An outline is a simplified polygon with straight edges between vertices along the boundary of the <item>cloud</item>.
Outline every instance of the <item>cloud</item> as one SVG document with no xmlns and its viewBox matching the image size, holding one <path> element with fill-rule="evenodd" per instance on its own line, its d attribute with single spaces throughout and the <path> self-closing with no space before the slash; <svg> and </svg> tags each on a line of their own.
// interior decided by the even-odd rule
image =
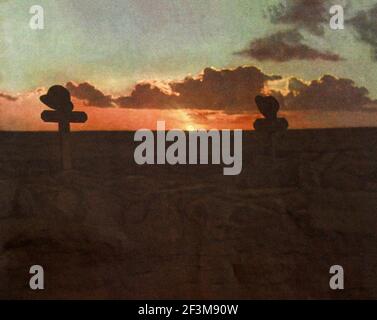
<svg viewBox="0 0 377 320">
<path fill-rule="evenodd" d="M 299 94 L 302 91 L 306 89 L 308 85 L 301 80 L 295 77 L 291 78 L 290 77 L 288 84 L 288 90 L 294 94 L 295 95 Z"/>
<path fill-rule="evenodd" d="M 355 31 L 357 37 L 360 41 L 370 45 L 373 51 L 373 59 L 377 62 L 377 3 L 375 6 L 368 10 L 359 11 L 355 16 L 347 21 L 347 23 L 351 24 Z"/>
<path fill-rule="evenodd" d="M 213 68 L 206 68 L 203 73 L 196 77 L 187 77 L 181 81 L 173 81 L 166 84 L 169 87 L 163 89 L 149 83 L 143 83 L 136 85 L 130 96 L 120 97 L 113 100 L 118 106 L 128 108 L 183 108 L 217 110 L 223 110 L 227 113 L 233 113 L 252 109 L 256 109 L 254 97 L 262 91 L 266 81 L 281 79 L 281 76 L 270 76 L 265 74 L 257 68 L 252 66 L 246 66 L 233 69 L 225 69 L 217 70 Z"/>
<path fill-rule="evenodd" d="M 306 83 L 296 78 L 290 79 L 288 87 L 290 92 L 284 99 L 287 110 L 307 110 L 330 111 L 370 111 L 370 105 L 377 105 L 377 101 L 370 99 L 368 90 L 364 87 L 360 87 L 356 86 L 353 80 L 349 79 L 339 78 L 329 75 L 324 75 L 322 78 Z"/>
<path fill-rule="evenodd" d="M 303 30 L 308 32 L 317 36 L 324 36 L 325 28 L 328 25 L 330 17 L 329 10 L 330 7 L 335 4 L 334 1 L 326 0 L 286 0 L 278 4 L 269 7 L 269 17 L 272 23 L 286 25 L 290 27 L 294 27 L 295 30 Z M 377 4 L 375 4 L 369 9 L 365 10 L 361 10 L 353 17 L 346 21 L 346 25 L 352 25 L 358 40 L 367 44 L 372 48 L 372 56 L 373 60 L 377 61 Z"/>
<path fill-rule="evenodd" d="M 1 92 L 0 93 L 0 98 L 3 99 L 10 101 L 12 101 L 13 102 L 18 100 L 18 97 L 14 96 Z"/>
<path fill-rule="evenodd" d="M 88 83 L 78 84 L 68 83 L 67 87 L 77 99 L 85 100 L 88 106 L 112 106 L 131 110 L 150 109 L 160 110 L 169 109 L 190 109 L 192 119 L 201 122 L 212 119 L 216 112 L 229 115 L 252 113 L 258 111 L 254 101 L 256 95 L 263 93 L 275 96 L 278 100 L 283 110 L 293 110 L 322 112 L 333 111 L 372 111 L 377 110 L 377 101 L 370 98 L 368 90 L 364 87 L 357 86 L 353 80 L 327 75 L 322 76 L 319 80 L 315 80 L 308 82 L 293 77 L 289 79 L 286 89 L 282 91 L 273 90 L 269 82 L 278 80 L 285 81 L 279 76 L 266 74 L 254 66 L 245 66 L 234 69 L 224 69 L 218 70 L 211 68 L 207 68 L 199 75 L 195 77 L 190 76 L 180 81 L 162 82 L 153 81 L 149 82 L 143 82 L 136 84 L 130 95 L 115 97 L 105 94 Z"/>
<path fill-rule="evenodd" d="M 332 3 L 328 0 L 287 0 L 275 5 L 268 7 L 269 12 L 268 17 L 273 24 L 289 26 L 289 30 L 280 31 L 265 37 L 253 40 L 246 49 L 235 53 L 240 55 L 255 59 L 259 61 L 266 61 L 285 62 L 293 60 L 320 60 L 337 62 L 343 60 L 338 54 L 328 51 L 319 50 L 310 46 L 304 42 L 304 38 L 301 32 L 305 31 L 317 36 L 323 36 L 325 31 L 325 27 L 328 23 L 330 18 L 329 9 Z"/>
<path fill-rule="evenodd" d="M 106 95 L 89 83 L 85 82 L 77 85 L 72 82 L 67 82 L 66 87 L 70 92 L 72 96 L 78 99 L 85 101 L 86 105 L 97 107 L 109 107 L 113 106 L 112 103 L 112 95 Z"/>
<path fill-rule="evenodd" d="M 259 69 L 250 65 L 249 67 L 239 67 L 235 69 L 227 69 L 217 70 L 210 68 L 206 68 L 200 76 L 196 78 L 188 77 L 184 81 L 171 83 L 172 90 L 179 95 L 179 102 L 188 107 L 192 107 L 210 109 L 221 109 L 229 112 L 233 112 L 247 109 L 254 106 L 254 97 L 262 91 L 266 81 L 281 79 L 281 76 L 270 76 L 265 74 Z"/>
<path fill-rule="evenodd" d="M 303 37 L 297 30 L 289 30 L 287 31 L 281 31 L 266 37 L 257 39 L 251 42 L 248 48 L 239 52 L 236 52 L 236 54 L 256 59 L 259 61 L 269 60 L 279 62 L 285 62 L 293 60 L 314 60 L 339 61 L 343 59 L 337 54 L 326 51 L 324 52 L 310 47 L 303 43 Z"/>
<path fill-rule="evenodd" d="M 162 108 L 175 107 L 177 104 L 177 98 L 176 94 L 169 94 L 163 91 L 161 88 L 151 83 L 145 82 L 136 85 L 130 96 L 122 96 L 113 100 L 114 103 L 121 107 L 128 108 Z"/>
<path fill-rule="evenodd" d="M 319 36 L 324 34 L 324 26 L 329 20 L 329 15 L 328 10 L 329 4 L 329 0 L 287 0 L 282 3 L 269 7 L 269 14 L 271 22 L 275 24 L 285 24 L 299 29 L 303 29 L 311 33 Z"/>
<path fill-rule="evenodd" d="M 257 68 L 252 66 L 245 66 L 234 69 L 222 69 L 206 68 L 202 73 L 195 77 L 189 76 L 182 80 L 164 83 L 155 81 L 146 81 L 136 84 L 130 95 L 117 97 L 106 95 L 91 84 L 86 82 L 77 85 L 71 82 L 67 83 L 66 87 L 70 91 L 72 96 L 80 100 L 84 100 L 86 105 L 97 107 L 106 107 L 117 106 L 122 108 L 137 109 L 173 109 L 177 108 L 217 110 L 222 110 L 227 113 L 234 113 L 257 109 L 253 98 L 263 90 L 267 81 L 282 79 L 281 76 L 273 75 L 267 75 Z"/>
</svg>

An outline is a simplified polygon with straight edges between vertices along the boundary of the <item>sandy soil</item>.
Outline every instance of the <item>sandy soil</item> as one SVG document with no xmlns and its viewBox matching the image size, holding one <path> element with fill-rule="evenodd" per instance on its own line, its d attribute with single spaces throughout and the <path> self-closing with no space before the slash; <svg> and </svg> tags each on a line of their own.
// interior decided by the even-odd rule
<svg viewBox="0 0 377 320">
<path fill-rule="evenodd" d="M 377 298 L 377 129 L 291 130 L 279 143 L 275 162 L 262 154 L 254 133 L 245 133 L 243 169 L 241 176 L 222 176 L 222 166 L 136 166 L 133 161 L 133 133 L 74 133 L 72 142 L 75 171 L 59 172 L 59 152 L 56 135 L 49 133 L 0 133 L 0 298 L 240 298 Z M 29 290 L 29 267 L 36 263 L 45 268 L 45 290 L 37 292 Z M 345 291 L 332 291 L 329 287 L 329 267 L 336 264 L 343 265 L 345 272 Z"/>
</svg>

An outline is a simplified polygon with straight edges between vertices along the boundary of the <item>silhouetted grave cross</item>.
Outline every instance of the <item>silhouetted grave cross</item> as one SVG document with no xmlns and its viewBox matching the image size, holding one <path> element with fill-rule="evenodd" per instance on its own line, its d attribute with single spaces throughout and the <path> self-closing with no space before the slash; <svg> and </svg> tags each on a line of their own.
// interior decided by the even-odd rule
<svg viewBox="0 0 377 320">
<path fill-rule="evenodd" d="M 61 163 L 64 170 L 71 170 L 72 168 L 71 152 L 70 147 L 70 123 L 85 123 L 88 118 L 86 113 L 82 112 L 74 112 L 69 91 L 62 86 L 57 85 L 50 88 L 47 94 L 40 97 L 40 100 L 46 105 L 56 111 L 49 111 L 47 110 L 42 112 L 41 117 L 44 122 L 58 123 L 60 137 L 61 155 Z"/>
<path fill-rule="evenodd" d="M 269 150 L 273 160 L 276 161 L 276 147 L 277 141 L 282 134 L 287 130 L 289 126 L 288 121 L 284 118 L 278 118 L 277 114 L 280 108 L 280 105 L 277 99 L 272 96 L 257 96 L 255 99 L 256 104 L 260 112 L 264 117 L 263 119 L 257 119 L 254 123 L 254 127 L 257 133 L 264 136 L 265 147 Z"/>
</svg>

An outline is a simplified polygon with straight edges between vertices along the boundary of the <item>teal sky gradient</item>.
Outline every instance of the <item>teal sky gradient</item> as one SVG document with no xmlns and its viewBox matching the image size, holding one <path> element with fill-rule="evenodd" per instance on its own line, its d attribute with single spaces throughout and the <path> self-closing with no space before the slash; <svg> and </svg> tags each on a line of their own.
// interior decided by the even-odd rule
<svg viewBox="0 0 377 320">
<path fill-rule="evenodd" d="M 272 24 L 266 16 L 266 8 L 280 1 L 240 0 L 109 0 L 104 1 L 86 0 L 31 0 L 13 1 L 0 1 L 0 66 L 0 90 L 15 93 L 22 92 L 57 83 L 89 81 L 109 93 L 122 93 L 130 91 L 135 82 L 146 79 L 182 79 L 188 74 L 196 74 L 206 67 L 227 68 L 247 64 L 255 65 L 267 73 L 285 76 L 295 76 L 308 80 L 319 78 L 323 73 L 353 79 L 358 85 L 367 87 L 373 98 L 377 98 L 377 63 L 372 61 L 370 48 L 356 40 L 351 27 L 346 26 L 345 30 L 333 31 L 327 28 L 324 37 L 316 37 L 305 33 L 306 42 L 317 49 L 328 50 L 339 54 L 347 60 L 338 62 L 308 61 L 292 61 L 284 63 L 257 61 L 232 54 L 246 47 L 251 40 L 267 35 L 283 28 Z M 30 6 L 40 4 L 45 9 L 45 30 L 36 31 L 29 29 Z M 346 16 L 350 16 L 358 10 L 372 6 L 377 1 L 371 0 L 347 1 Z M 334 4 L 345 2 L 334 0 Z"/>
</svg>

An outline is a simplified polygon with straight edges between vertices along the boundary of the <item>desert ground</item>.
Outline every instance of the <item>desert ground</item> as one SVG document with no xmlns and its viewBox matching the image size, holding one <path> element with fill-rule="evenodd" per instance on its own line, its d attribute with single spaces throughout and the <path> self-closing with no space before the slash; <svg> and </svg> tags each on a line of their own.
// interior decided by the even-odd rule
<svg viewBox="0 0 377 320">
<path fill-rule="evenodd" d="M 0 132 L 0 298 L 13 299 L 113 298 L 118 299 L 250 299 L 254 298 L 281 299 L 322 299 L 377 298 L 377 129 L 369 128 L 349 129 L 291 130 L 279 140 L 275 161 L 260 151 L 260 144 L 254 132 L 243 132 L 243 172 L 238 176 L 223 176 L 222 165 L 174 166 L 136 166 L 133 157 L 135 145 L 132 132 L 77 132 L 72 134 L 72 152 L 75 170 L 64 172 L 60 170 L 58 137 L 55 133 Z M 44 266 L 46 290 L 32 291 L 29 287 L 29 267 L 36 264 Z M 345 272 L 345 290 L 335 291 L 329 289 L 329 270 L 331 265 L 342 265 Z"/>
</svg>

